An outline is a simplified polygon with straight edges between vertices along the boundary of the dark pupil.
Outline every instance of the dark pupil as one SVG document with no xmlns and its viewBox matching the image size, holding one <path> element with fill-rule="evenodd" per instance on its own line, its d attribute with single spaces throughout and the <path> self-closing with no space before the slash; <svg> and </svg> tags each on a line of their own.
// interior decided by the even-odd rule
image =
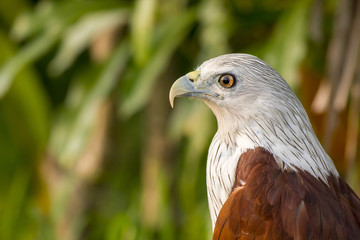
<svg viewBox="0 0 360 240">
<path fill-rule="evenodd" d="M 230 81 L 229 77 L 225 76 L 224 78 L 223 76 L 223 82 L 226 86 L 227 85 L 231 82 Z"/>
</svg>

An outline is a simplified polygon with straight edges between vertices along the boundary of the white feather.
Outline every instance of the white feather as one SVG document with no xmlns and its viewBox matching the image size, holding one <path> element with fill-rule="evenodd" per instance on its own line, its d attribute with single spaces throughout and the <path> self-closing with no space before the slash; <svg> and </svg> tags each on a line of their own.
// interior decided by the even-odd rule
<svg viewBox="0 0 360 240">
<path fill-rule="evenodd" d="M 217 118 L 218 124 L 218 129 L 209 149 L 207 164 L 207 187 L 211 219 L 214 227 L 219 211 L 231 192 L 234 184 L 235 172 L 239 158 L 246 150 L 258 147 L 263 147 L 272 153 L 281 166 L 294 171 L 298 168 L 309 173 L 327 183 L 327 177 L 331 174 L 338 176 L 335 166 L 320 144 L 312 128 L 307 115 L 300 102 L 282 77 L 268 65 L 254 56 L 243 54 L 229 54 L 212 59 L 202 64 L 198 69 L 202 73 L 197 87 L 206 88 L 222 96 L 222 100 L 216 99 L 204 100 L 213 111 Z M 221 88 L 217 82 L 218 76 L 231 72 L 237 79 L 237 85 L 231 89 Z"/>
</svg>

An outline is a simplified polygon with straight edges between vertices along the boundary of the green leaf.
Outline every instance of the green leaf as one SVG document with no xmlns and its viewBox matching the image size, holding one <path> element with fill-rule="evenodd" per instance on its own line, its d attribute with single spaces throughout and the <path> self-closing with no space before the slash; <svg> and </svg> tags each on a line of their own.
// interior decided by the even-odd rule
<svg viewBox="0 0 360 240">
<path fill-rule="evenodd" d="M 149 59 L 150 55 L 150 45 L 151 35 L 153 31 L 154 27 L 155 17 L 156 12 L 158 3 L 157 4 L 157 0 L 137 0 L 134 7 L 134 11 L 132 17 L 132 25 L 131 38 L 132 44 L 134 51 L 134 58 L 140 65 L 144 63 Z"/>
<path fill-rule="evenodd" d="M 265 61 L 266 61 L 280 73 L 292 87 L 297 87 L 299 78 L 299 65 L 304 58 L 306 53 L 306 49 L 307 31 L 309 10 L 310 6 L 309 1 L 297 1 L 289 11 L 285 11 L 278 21 L 276 28 L 269 42 L 260 54 Z"/>
<path fill-rule="evenodd" d="M 52 152 L 64 166 L 71 167 L 82 152 L 89 138 L 99 106 L 108 96 L 118 81 L 120 73 L 124 70 L 129 56 L 129 45 L 128 41 L 123 41 L 115 50 L 111 58 L 105 66 L 99 77 L 96 80 L 94 85 L 87 90 L 82 87 L 80 88 L 75 86 L 71 89 L 68 97 L 66 100 L 66 108 L 59 114 L 58 119 L 51 134 L 49 146 Z"/>
<path fill-rule="evenodd" d="M 120 106 L 120 113 L 128 117 L 137 112 L 140 108 L 144 106 L 150 95 L 157 78 L 164 69 L 168 66 L 169 60 L 176 48 L 183 40 L 196 18 L 196 12 L 192 9 L 191 11 L 183 12 L 169 20 L 158 28 L 154 34 L 153 38 L 159 40 L 154 42 L 155 48 L 153 54 L 142 71 L 140 72 L 135 81 L 136 83 L 129 95 Z"/>
<path fill-rule="evenodd" d="M 0 237 L 3 239 L 14 239 L 17 233 L 18 234 L 17 230 L 21 221 L 20 216 L 22 216 L 22 211 L 24 208 L 24 202 L 26 194 L 28 190 L 30 178 L 30 172 L 19 166 L 9 183 L 9 187 L 8 192 L 4 197 L 2 204 L 0 206 Z"/>
<path fill-rule="evenodd" d="M 54 75 L 58 75 L 62 73 L 66 70 L 73 65 L 74 61 L 79 54 L 87 48 L 94 38 L 94 37 L 99 35 L 103 31 L 109 29 L 115 28 L 120 25 L 128 21 L 129 15 L 128 9 L 116 9 L 114 10 L 110 10 L 91 13 L 85 15 L 80 19 L 74 25 L 70 26 L 64 34 L 64 38 L 55 58 L 50 62 L 49 68 L 49 72 Z"/>
<path fill-rule="evenodd" d="M 27 150 L 34 151 L 38 151 L 40 146 L 43 147 L 47 139 L 49 122 L 49 107 L 46 95 L 39 79 L 31 68 L 27 67 L 19 72 L 14 79 L 14 84 L 5 97 L 1 100 L 3 105 L 4 116 L 7 120 L 7 129 L 15 137 L 17 132 L 21 132 L 16 141 L 16 145 L 24 152 Z M 0 63 L 4 62 L 16 49 L 15 47 L 5 35 L 0 32 L 0 52 L 2 52 L 0 59 Z"/>
<path fill-rule="evenodd" d="M 33 62 L 40 57 L 49 51 L 49 50 L 56 42 L 60 35 L 60 29 L 55 28 L 46 32 L 34 40 L 29 43 L 24 47 L 20 49 L 18 53 L 8 60 L 0 69 L 0 100 L 4 96 L 10 87 L 17 73 L 28 64 Z"/>
<path fill-rule="evenodd" d="M 117 1 L 105 0 L 99 1 L 95 0 L 79 1 L 65 0 L 63 1 L 40 1 L 35 7 L 33 11 L 24 13 L 18 17 L 14 24 L 11 34 L 16 40 L 23 40 L 35 35 L 41 34 L 41 32 L 60 26 L 65 27 L 69 26 L 83 16 L 92 12 L 98 12 L 104 10 L 111 10 L 124 8 L 128 8 L 128 6 Z"/>
</svg>

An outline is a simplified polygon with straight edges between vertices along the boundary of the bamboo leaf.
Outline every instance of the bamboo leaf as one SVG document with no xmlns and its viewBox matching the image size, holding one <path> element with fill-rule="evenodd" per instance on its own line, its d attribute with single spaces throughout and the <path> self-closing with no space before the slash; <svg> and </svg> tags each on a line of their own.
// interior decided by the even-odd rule
<svg viewBox="0 0 360 240">
<path fill-rule="evenodd" d="M 46 95 L 37 76 L 31 68 L 25 68 L 19 72 L 15 78 L 13 86 L 5 98 L 2 99 L 3 112 L 8 120 L 6 125 L 10 132 L 22 131 L 21 142 L 18 138 L 17 143 L 18 147 L 24 151 L 26 149 L 38 150 L 39 146 L 43 146 L 47 140 L 49 121 L 49 108 Z M 2 53 L 0 57 L 0 63 L 2 63 L 8 59 L 16 51 L 16 47 L 11 42 L 9 38 L 0 31 L 0 52 Z M 30 141 L 33 144 L 29 144 Z"/>
<path fill-rule="evenodd" d="M 137 0 L 134 7 L 134 11 L 132 19 L 132 24 L 131 39 L 134 51 L 134 57 L 137 62 L 141 65 L 147 61 L 150 55 L 150 45 L 151 35 L 154 29 L 155 15 L 157 8 L 157 4 L 158 6 L 157 0 Z"/>
<path fill-rule="evenodd" d="M 39 34 L 43 31 L 48 30 L 58 25 L 68 26 L 83 16 L 89 13 L 124 8 L 128 8 L 128 6 L 117 1 L 107 0 L 98 1 L 96 0 L 87 0 L 86 2 L 65 0 L 63 1 L 40 1 L 31 12 L 25 12 L 19 16 L 15 22 L 11 32 L 11 36 L 18 40 L 23 40 L 35 35 Z"/>
<path fill-rule="evenodd" d="M 158 30 L 158 34 L 153 37 L 162 41 L 157 42 L 157 47 L 154 51 L 154 53 L 144 68 L 139 74 L 136 80 L 136 83 L 129 95 L 120 106 L 120 112 L 126 116 L 130 116 L 136 112 L 142 107 L 143 107 L 149 97 L 158 76 L 166 67 L 172 54 L 176 48 L 181 42 L 186 35 L 194 21 L 196 16 L 195 11 L 187 11 L 189 12 L 184 12 L 174 17 L 170 20 L 162 25 Z"/>
<path fill-rule="evenodd" d="M 98 12 L 90 13 L 84 16 L 66 31 L 64 38 L 55 58 L 50 62 L 49 68 L 49 72 L 54 75 L 59 75 L 70 67 L 73 63 L 76 58 L 83 50 L 87 48 L 95 36 L 101 32 L 105 30 L 115 28 L 121 24 L 125 23 L 128 19 L 129 15 L 129 11 L 126 9 L 117 9 L 113 10 L 110 10 Z"/>
<path fill-rule="evenodd" d="M 0 222 L 0 237 L 3 239 L 15 239 L 15 235 L 18 234 L 16 230 L 20 219 L 18 218 L 21 216 L 21 212 L 24 207 L 24 200 L 29 186 L 28 186 L 30 178 L 30 172 L 21 167 L 18 167 L 9 184 L 10 184 L 8 192 L 5 196 L 3 204 L 2 209 L 0 209 L 1 213 Z"/>
<path fill-rule="evenodd" d="M 70 92 L 66 104 L 67 107 L 61 112 L 56 125 L 54 126 L 53 133 L 50 138 L 50 146 L 51 152 L 55 154 L 64 166 L 71 167 L 74 162 L 82 151 L 88 139 L 99 106 L 107 97 L 119 79 L 119 75 L 124 69 L 129 56 L 129 46 L 128 41 L 123 41 L 118 47 L 100 75 L 96 80 L 95 84 L 87 91 L 80 90 L 74 87 L 73 92 Z M 74 99 L 79 99 L 79 96 L 81 100 L 77 102 L 73 102 Z M 78 97 L 74 96 L 80 94 Z M 74 112 L 74 107 L 76 111 Z"/>
<path fill-rule="evenodd" d="M 300 63 L 305 56 L 306 50 L 306 40 L 307 32 L 306 28 L 308 24 L 308 17 L 309 1 L 297 1 L 289 11 L 284 12 L 283 16 L 279 20 L 275 31 L 268 44 L 265 48 L 263 53 L 260 53 L 263 59 L 275 68 L 288 82 L 291 86 L 296 88 L 298 85 L 298 68 Z"/>
<path fill-rule="evenodd" d="M 0 100 L 4 96 L 10 87 L 16 74 L 24 67 L 37 59 L 47 52 L 53 46 L 60 35 L 61 29 L 54 27 L 54 28 L 46 32 L 28 44 L 23 48 L 15 55 L 6 62 L 0 69 Z"/>
</svg>

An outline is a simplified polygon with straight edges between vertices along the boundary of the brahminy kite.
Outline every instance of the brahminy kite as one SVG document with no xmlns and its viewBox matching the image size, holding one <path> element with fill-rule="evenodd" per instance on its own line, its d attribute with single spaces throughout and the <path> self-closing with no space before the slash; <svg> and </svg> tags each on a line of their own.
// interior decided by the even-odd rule
<svg viewBox="0 0 360 240">
<path fill-rule="evenodd" d="M 284 79 L 269 65 L 255 56 L 244 54 L 227 54 L 206 61 L 193 71 L 178 79 L 172 86 L 169 95 L 171 106 L 173 106 L 175 97 L 191 97 L 203 100 L 213 112 L 217 119 L 218 129 L 213 139 L 208 152 L 206 175 L 208 201 L 213 229 L 213 239 L 360 239 L 360 199 L 339 175 L 331 159 L 323 149 L 313 130 L 308 117 L 301 103 Z"/>
</svg>

